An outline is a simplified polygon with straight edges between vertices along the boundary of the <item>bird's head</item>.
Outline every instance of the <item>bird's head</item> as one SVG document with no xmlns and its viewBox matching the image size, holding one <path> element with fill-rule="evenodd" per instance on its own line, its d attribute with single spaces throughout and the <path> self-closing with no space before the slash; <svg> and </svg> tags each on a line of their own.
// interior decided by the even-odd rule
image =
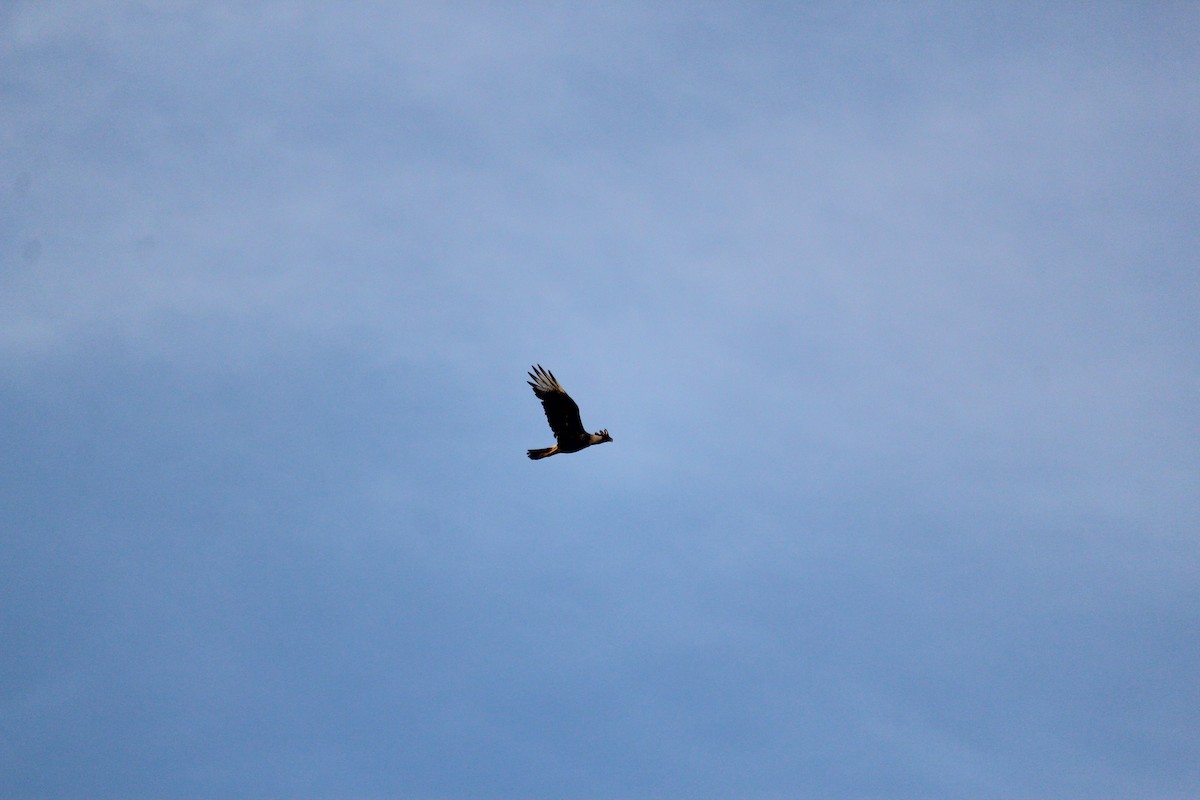
<svg viewBox="0 0 1200 800">
<path fill-rule="evenodd" d="M 600 442 L 612 442 L 613 440 L 606 429 L 602 429 L 598 435 L 601 437 Z"/>
</svg>

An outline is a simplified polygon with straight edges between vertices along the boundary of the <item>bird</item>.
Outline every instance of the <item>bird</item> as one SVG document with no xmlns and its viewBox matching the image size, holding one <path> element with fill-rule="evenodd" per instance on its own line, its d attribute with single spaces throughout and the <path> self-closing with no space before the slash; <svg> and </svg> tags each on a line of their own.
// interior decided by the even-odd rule
<svg viewBox="0 0 1200 800">
<path fill-rule="evenodd" d="M 560 385 L 552 373 L 538 364 L 528 374 L 532 380 L 527 381 L 541 402 L 550 427 L 558 443 L 550 447 L 527 450 L 528 457 L 534 461 L 559 453 L 575 453 L 592 445 L 613 441 L 606 428 L 594 434 L 586 432 L 582 423 L 578 406 Z"/>
</svg>

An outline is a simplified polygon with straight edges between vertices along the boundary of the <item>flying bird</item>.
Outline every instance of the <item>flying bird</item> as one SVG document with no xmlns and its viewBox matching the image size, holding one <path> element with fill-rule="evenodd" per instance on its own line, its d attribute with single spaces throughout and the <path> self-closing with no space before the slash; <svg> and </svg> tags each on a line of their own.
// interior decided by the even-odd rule
<svg viewBox="0 0 1200 800">
<path fill-rule="evenodd" d="M 614 441 L 606 429 L 593 433 L 586 432 L 581 421 L 578 406 L 561 386 L 551 372 L 537 364 L 529 374 L 531 381 L 527 381 L 542 404 L 550 427 L 557 441 L 555 445 L 548 448 L 528 450 L 528 458 L 537 460 L 559 453 L 574 453 L 595 444 Z"/>
</svg>

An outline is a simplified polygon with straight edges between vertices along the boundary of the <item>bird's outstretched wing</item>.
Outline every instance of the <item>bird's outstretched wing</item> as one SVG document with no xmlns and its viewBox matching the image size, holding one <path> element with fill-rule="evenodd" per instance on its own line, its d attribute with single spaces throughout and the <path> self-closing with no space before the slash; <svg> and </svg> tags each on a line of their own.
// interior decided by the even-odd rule
<svg viewBox="0 0 1200 800">
<path fill-rule="evenodd" d="M 556 438 L 561 439 L 581 436 L 585 434 L 578 406 L 556 380 L 552 373 L 537 364 L 529 374 L 532 380 L 528 381 L 537 397 L 541 400 L 548 422 Z"/>
</svg>

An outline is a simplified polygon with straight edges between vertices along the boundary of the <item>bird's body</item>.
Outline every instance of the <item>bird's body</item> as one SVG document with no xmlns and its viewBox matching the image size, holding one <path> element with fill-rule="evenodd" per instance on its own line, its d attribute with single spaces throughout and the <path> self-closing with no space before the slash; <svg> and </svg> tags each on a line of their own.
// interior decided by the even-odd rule
<svg viewBox="0 0 1200 800">
<path fill-rule="evenodd" d="M 528 450 L 528 458 L 536 460 L 560 453 L 574 453 L 596 444 L 613 441 L 606 429 L 596 433 L 589 433 L 583 427 L 578 406 L 559 384 L 554 375 L 537 364 L 528 375 L 533 380 L 528 381 L 536 396 L 541 400 L 548 422 L 557 441 L 555 445 L 548 448 Z"/>
</svg>

